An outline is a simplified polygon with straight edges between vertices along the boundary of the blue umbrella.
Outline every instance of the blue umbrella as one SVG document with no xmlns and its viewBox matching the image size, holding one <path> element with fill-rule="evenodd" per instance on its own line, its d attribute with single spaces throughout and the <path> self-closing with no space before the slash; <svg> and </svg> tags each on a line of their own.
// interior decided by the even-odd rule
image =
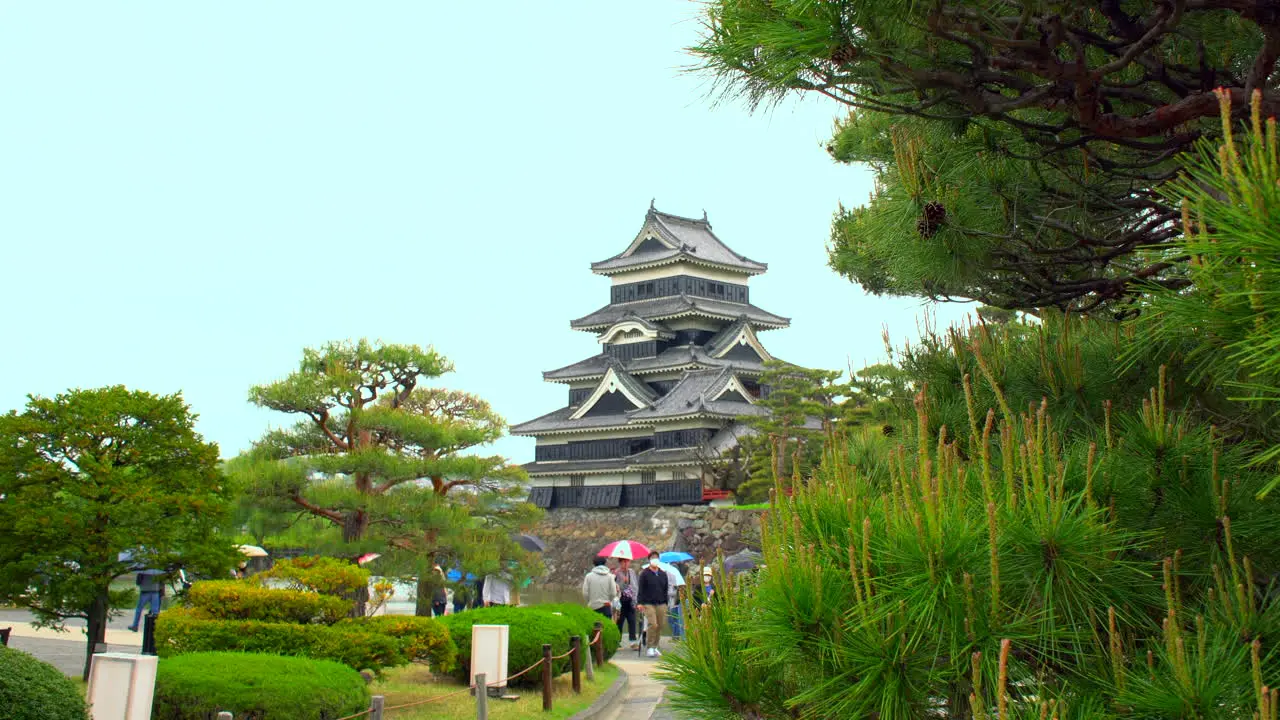
<svg viewBox="0 0 1280 720">
<path fill-rule="evenodd" d="M 446 577 L 449 582 L 457 582 L 463 579 L 463 576 L 460 570 L 456 569 L 452 569 L 447 572 Z M 471 581 L 475 579 L 475 576 L 471 573 L 467 573 L 465 577 L 467 581 Z"/>
<path fill-rule="evenodd" d="M 660 562 L 671 564 L 692 561 L 694 560 L 694 556 L 685 552 L 670 551 L 661 553 L 659 558 Z"/>
</svg>

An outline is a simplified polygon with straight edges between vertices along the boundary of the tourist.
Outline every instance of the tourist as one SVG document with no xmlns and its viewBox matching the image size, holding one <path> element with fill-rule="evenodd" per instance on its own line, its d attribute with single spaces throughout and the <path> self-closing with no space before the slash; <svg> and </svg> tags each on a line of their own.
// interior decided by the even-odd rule
<svg viewBox="0 0 1280 720">
<path fill-rule="evenodd" d="M 432 592 L 431 605 L 433 617 L 443 617 L 446 613 L 448 601 L 447 581 L 444 572 L 440 566 L 436 565 L 432 570 L 433 574 L 432 579 Z"/>
<path fill-rule="evenodd" d="M 471 587 L 469 587 L 465 581 L 460 581 L 455 584 L 452 589 L 453 597 L 452 601 L 454 614 L 460 613 L 466 610 L 473 597 L 473 592 Z"/>
<path fill-rule="evenodd" d="M 504 579 L 495 575 L 487 575 L 484 579 L 482 597 L 485 607 L 503 606 L 511 604 L 511 585 Z"/>
<path fill-rule="evenodd" d="M 696 606 L 700 606 L 711 600 L 715 593 L 715 586 L 713 580 L 713 574 L 711 566 L 704 566 L 702 576 L 702 582 L 694 586 L 693 593 L 693 599 Z"/>
<path fill-rule="evenodd" d="M 681 640 L 683 636 L 683 626 L 681 604 L 681 596 L 686 594 L 685 590 L 686 582 L 682 572 L 677 565 L 666 565 L 665 569 L 668 576 L 668 621 L 671 631 L 672 640 Z"/>
<path fill-rule="evenodd" d="M 131 631 L 138 632 L 144 606 L 149 608 L 148 614 L 156 614 L 160 613 L 163 596 L 164 585 L 161 574 L 153 572 L 141 572 L 137 574 L 135 582 L 139 593 L 138 603 L 136 608 L 134 622 L 127 628 Z"/>
<path fill-rule="evenodd" d="M 631 559 L 620 559 L 618 568 L 615 572 L 615 579 L 619 589 L 619 599 L 617 625 L 620 633 L 625 622 L 628 630 L 628 639 L 632 648 L 638 647 L 636 629 L 636 614 L 635 601 L 638 584 L 638 578 L 635 570 L 631 568 Z"/>
<path fill-rule="evenodd" d="M 611 620 L 613 616 L 614 603 L 619 597 L 618 585 L 608 567 L 606 558 L 596 556 L 593 568 L 585 575 L 582 587 L 583 597 L 588 607 Z"/>
<path fill-rule="evenodd" d="M 647 657 L 656 657 L 661 654 L 658 649 L 661 633 L 661 625 L 666 620 L 668 604 L 668 591 L 670 583 L 667 572 L 659 566 L 659 553 L 654 551 L 649 554 L 647 567 L 639 574 L 636 604 L 636 608 L 644 614 L 648 627 L 647 641 L 649 646 L 647 652 Z"/>
</svg>

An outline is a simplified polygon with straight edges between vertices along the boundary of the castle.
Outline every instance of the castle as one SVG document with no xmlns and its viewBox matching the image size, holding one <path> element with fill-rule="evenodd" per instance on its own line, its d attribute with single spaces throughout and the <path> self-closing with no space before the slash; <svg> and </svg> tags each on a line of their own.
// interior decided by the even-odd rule
<svg viewBox="0 0 1280 720">
<path fill-rule="evenodd" d="M 707 218 L 691 219 L 660 212 L 651 205 L 639 232 L 623 252 L 591 265 L 592 272 L 612 279 L 610 303 L 570 323 L 571 328 L 597 334 L 602 352 L 579 362 L 543 373 L 544 380 L 568 385 L 567 406 L 511 428 L 512 434 L 536 437 L 535 460 L 523 466 L 531 478 L 530 502 L 544 508 L 567 507 L 605 508 L 699 503 L 718 495 L 707 486 L 709 465 L 734 447 L 747 429 L 739 419 L 767 411 L 756 403 L 769 390 L 758 383 L 766 361 L 773 358 L 758 340 L 759 331 L 788 327 L 789 320 L 761 309 L 750 303 L 748 279 L 765 272 L 768 266 L 734 252 L 715 235 Z"/>
</svg>

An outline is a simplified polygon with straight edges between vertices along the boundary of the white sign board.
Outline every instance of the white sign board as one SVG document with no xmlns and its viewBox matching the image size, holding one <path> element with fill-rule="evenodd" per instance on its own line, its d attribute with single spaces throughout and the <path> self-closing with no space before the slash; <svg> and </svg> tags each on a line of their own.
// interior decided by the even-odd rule
<svg viewBox="0 0 1280 720">
<path fill-rule="evenodd" d="M 150 720 L 151 714 L 158 657 L 128 653 L 98 653 L 93 656 L 87 693 L 93 720 Z"/>
<path fill-rule="evenodd" d="M 486 685 L 492 687 L 506 687 L 508 671 L 509 625 L 473 625 L 471 643 L 471 666 L 469 684 L 474 687 L 475 675 L 483 673 L 486 677 Z"/>
</svg>

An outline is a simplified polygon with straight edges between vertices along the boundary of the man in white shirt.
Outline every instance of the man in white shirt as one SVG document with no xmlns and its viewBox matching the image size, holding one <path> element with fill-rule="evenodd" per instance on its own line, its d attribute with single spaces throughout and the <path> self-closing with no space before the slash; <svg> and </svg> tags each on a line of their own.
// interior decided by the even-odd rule
<svg viewBox="0 0 1280 720">
<path fill-rule="evenodd" d="M 491 575 L 485 577 L 482 599 L 485 607 L 510 605 L 511 600 L 511 585 L 499 576 Z"/>
</svg>

